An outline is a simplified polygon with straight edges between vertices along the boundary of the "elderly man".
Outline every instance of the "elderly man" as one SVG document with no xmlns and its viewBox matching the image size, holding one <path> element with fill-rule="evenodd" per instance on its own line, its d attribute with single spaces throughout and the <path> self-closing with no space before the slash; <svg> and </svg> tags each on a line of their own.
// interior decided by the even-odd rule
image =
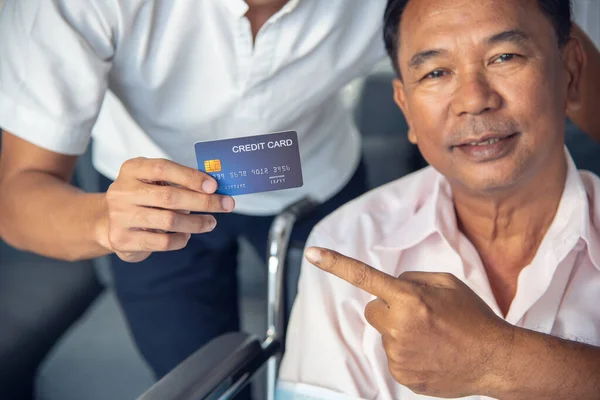
<svg viewBox="0 0 600 400">
<path fill-rule="evenodd" d="M 281 391 L 292 390 L 326 397 L 380 399 L 420 399 L 436 397 L 595 399 L 600 393 L 600 319 L 600 179 L 588 172 L 578 172 L 564 146 L 564 115 L 581 107 L 582 45 L 572 37 L 569 0 L 481 0 L 477 2 L 449 0 L 390 0 L 386 11 L 385 42 L 399 75 L 394 84 L 395 100 L 408 119 L 410 139 L 432 166 L 378 189 L 341 208 L 318 225 L 309 238 L 308 260 L 322 269 L 304 264 L 289 328 L 287 350 L 280 373 Z"/>
</svg>

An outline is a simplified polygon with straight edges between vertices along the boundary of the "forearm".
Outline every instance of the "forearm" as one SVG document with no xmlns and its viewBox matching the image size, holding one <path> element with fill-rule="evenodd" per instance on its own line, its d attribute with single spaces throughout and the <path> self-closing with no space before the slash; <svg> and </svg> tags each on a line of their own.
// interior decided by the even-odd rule
<svg viewBox="0 0 600 400">
<path fill-rule="evenodd" d="M 2 212 L 0 220 L 0 236 L 7 242 L 17 248 L 54 258 L 70 260 L 87 259 L 107 254 L 107 248 L 101 244 L 102 231 L 107 212 L 104 194 L 91 194 L 83 192 L 60 179 L 47 173 L 32 171 L 26 171 L 5 179 L 0 185 L 0 208 Z"/>
<path fill-rule="evenodd" d="M 500 390 L 492 393 L 493 397 L 504 399 L 521 399 L 525 398 L 587 400 L 600 399 L 600 348 L 551 336 L 528 330 L 516 328 L 511 347 L 507 345 L 503 365 L 497 367 L 503 371 L 499 375 Z"/>
<path fill-rule="evenodd" d="M 579 39 L 582 45 L 585 55 L 585 64 L 583 68 L 581 79 L 581 107 L 575 110 L 569 110 L 568 115 L 569 119 L 590 136 L 600 142 L 600 76 L 597 71 L 600 71 L 600 50 L 596 48 L 594 44 L 590 39 L 579 27 L 575 26 L 573 30 L 573 36 Z"/>
</svg>

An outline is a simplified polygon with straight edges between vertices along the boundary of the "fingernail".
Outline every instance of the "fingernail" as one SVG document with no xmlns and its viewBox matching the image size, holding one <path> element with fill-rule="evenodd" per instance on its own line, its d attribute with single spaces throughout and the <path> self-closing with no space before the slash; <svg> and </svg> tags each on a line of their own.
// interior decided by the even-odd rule
<svg viewBox="0 0 600 400">
<path fill-rule="evenodd" d="M 313 247 L 311 247 L 306 250 L 305 255 L 309 262 L 314 263 L 319 263 L 321 260 L 321 252 L 319 248 Z"/>
<path fill-rule="evenodd" d="M 215 192 L 217 189 L 217 184 L 215 181 L 211 180 L 205 180 L 202 185 L 202 188 L 203 192 L 208 193 L 210 194 Z"/>
<path fill-rule="evenodd" d="M 210 222 L 209 227 L 210 231 L 214 230 L 216 228 L 217 222 L 215 218 L 213 216 L 213 220 Z"/>
<path fill-rule="evenodd" d="M 225 211 L 232 211 L 234 207 L 234 200 L 230 197 L 223 197 L 222 202 L 222 206 Z"/>
</svg>

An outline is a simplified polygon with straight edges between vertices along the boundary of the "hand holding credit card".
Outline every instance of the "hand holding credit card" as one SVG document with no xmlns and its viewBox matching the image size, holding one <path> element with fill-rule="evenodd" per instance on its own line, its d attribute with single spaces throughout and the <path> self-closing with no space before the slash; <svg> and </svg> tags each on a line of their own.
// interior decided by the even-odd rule
<svg viewBox="0 0 600 400">
<path fill-rule="evenodd" d="M 214 216 L 209 214 L 233 212 L 236 202 L 229 196 L 214 194 L 218 186 L 216 180 L 195 168 L 181 165 L 166 159 L 152 159 L 140 157 L 126 161 L 122 166 L 118 176 L 105 193 L 106 213 L 100 221 L 96 230 L 98 243 L 124 260 L 130 262 L 138 262 L 147 258 L 152 252 L 178 250 L 185 247 L 191 235 L 209 232 L 215 228 L 217 222 Z"/>
<path fill-rule="evenodd" d="M 195 150 L 199 170 L 213 177 L 218 183 L 217 193 L 231 196 L 287 189 L 301 187 L 303 183 L 300 155 L 297 134 L 294 130 L 284 132 L 239 138 L 200 142 L 195 143 Z"/>
</svg>

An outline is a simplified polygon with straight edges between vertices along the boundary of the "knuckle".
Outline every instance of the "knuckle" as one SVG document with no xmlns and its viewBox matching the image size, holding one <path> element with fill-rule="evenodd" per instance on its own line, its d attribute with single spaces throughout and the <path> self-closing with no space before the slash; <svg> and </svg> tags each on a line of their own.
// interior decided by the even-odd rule
<svg viewBox="0 0 600 400">
<path fill-rule="evenodd" d="M 364 316 L 366 320 L 371 324 L 374 320 L 376 314 L 376 310 L 374 305 L 373 302 L 369 302 L 366 306 L 364 312 Z"/>
<path fill-rule="evenodd" d="M 121 165 L 117 179 L 118 179 L 123 176 L 128 174 L 129 170 L 130 171 L 132 167 L 132 165 L 136 162 L 132 159 L 126 161 Z"/>
<path fill-rule="evenodd" d="M 146 209 L 138 209 L 138 210 L 135 214 L 133 219 L 134 227 L 151 226 L 152 224 L 152 220 L 150 216 L 150 210 Z"/>
<path fill-rule="evenodd" d="M 166 166 L 165 162 L 162 160 L 153 160 L 152 165 L 152 172 L 153 176 L 155 176 L 157 180 L 162 180 L 162 177 L 164 177 Z"/>
<path fill-rule="evenodd" d="M 396 351 L 395 351 L 391 345 L 387 345 L 386 348 L 386 354 L 388 361 L 388 367 L 391 373 L 393 371 L 398 371 L 402 369 L 404 365 L 404 357 Z"/>
<path fill-rule="evenodd" d="M 138 245 L 140 251 L 145 252 L 152 252 L 164 250 L 163 249 L 161 245 L 162 239 L 158 238 L 149 239 L 148 237 L 148 239 L 140 240 L 137 241 Z M 157 236 L 159 235 L 161 234 L 157 234 Z"/>
<path fill-rule="evenodd" d="M 144 240 L 137 243 L 138 250 L 144 252 L 152 252 L 157 250 L 154 245 L 153 243 L 148 240 Z"/>
<path fill-rule="evenodd" d="M 106 201 L 110 204 L 118 203 L 120 199 L 121 195 L 121 192 L 120 187 L 117 182 L 113 182 L 108 188 L 107 191 L 105 195 Z"/>
<path fill-rule="evenodd" d="M 401 368 L 403 365 L 405 357 L 401 348 L 397 344 L 397 342 L 388 335 L 382 335 L 382 341 L 388 360 L 388 366 L 396 368 Z"/>
<path fill-rule="evenodd" d="M 159 204 L 167 208 L 171 208 L 177 205 L 178 201 L 178 197 L 174 190 L 169 187 L 165 187 L 157 186 L 156 189 L 156 195 Z"/>
<path fill-rule="evenodd" d="M 114 183 L 110 185 L 105 194 L 105 196 L 107 203 L 111 204 L 112 203 L 115 201 L 117 196 L 116 195 L 115 185 Z"/>
<path fill-rule="evenodd" d="M 120 174 L 118 175 L 121 175 L 121 173 L 125 175 L 129 174 L 132 170 L 142 165 L 145 160 L 145 158 L 141 157 L 137 157 L 125 161 L 122 165 L 120 170 Z"/>
<path fill-rule="evenodd" d="M 113 207 L 109 207 L 108 212 L 108 219 L 110 223 L 110 228 L 111 230 L 120 225 L 121 220 L 119 217 L 120 213 L 118 210 Z"/>
<path fill-rule="evenodd" d="M 423 300 L 418 300 L 414 306 L 414 309 L 415 317 L 422 322 L 426 322 L 431 320 L 433 311 L 429 305 Z"/>
<path fill-rule="evenodd" d="M 201 188 L 201 187 L 203 180 L 202 178 L 199 178 L 196 171 L 192 169 L 188 169 L 190 170 L 185 170 L 183 177 L 184 185 L 187 187 L 197 189 Z"/>
<path fill-rule="evenodd" d="M 155 233 L 152 239 L 148 239 L 142 242 L 142 251 L 168 251 L 170 244 L 170 239 L 168 234 Z"/>
<path fill-rule="evenodd" d="M 327 262 L 323 264 L 328 266 L 330 271 L 336 271 L 339 265 L 339 259 L 340 259 L 338 254 L 334 252 L 329 252 L 327 253 L 326 254 L 326 260 Z"/>
<path fill-rule="evenodd" d="M 369 282 L 369 275 L 367 269 L 364 265 L 358 265 L 357 267 L 352 269 L 352 281 L 354 285 L 361 286 L 361 287 L 367 285 Z"/>
<path fill-rule="evenodd" d="M 117 181 L 115 181 L 110 185 L 105 194 L 105 199 L 110 210 L 117 209 L 122 209 L 132 203 L 132 199 L 135 194 L 132 188 L 129 184 Z"/>
<path fill-rule="evenodd" d="M 136 207 L 132 210 L 128 214 L 126 219 L 131 228 L 142 228 L 147 226 L 145 225 L 150 225 L 151 222 L 148 210 L 141 208 Z M 125 220 L 122 215 L 119 217 L 116 216 L 112 218 L 115 221 L 121 221 Z"/>
<path fill-rule="evenodd" d="M 110 228 L 108 234 L 108 241 L 112 249 L 116 250 L 120 250 L 124 248 L 128 241 L 127 232 L 126 230 L 117 229 L 115 228 Z"/>
<path fill-rule="evenodd" d="M 389 345 L 389 348 L 386 353 L 389 360 L 390 365 L 396 366 L 400 367 L 405 365 L 405 358 L 402 354 L 395 350 L 393 345 Z"/>
<path fill-rule="evenodd" d="M 400 329 L 396 327 L 391 327 L 393 328 L 389 328 L 387 334 L 394 340 L 392 341 L 400 342 L 402 341 L 404 334 L 404 332 Z"/>
<path fill-rule="evenodd" d="M 175 212 L 164 212 L 161 218 L 160 225 L 161 229 L 169 231 L 172 231 L 176 229 L 177 221 L 177 216 Z"/>
<path fill-rule="evenodd" d="M 167 251 L 171 248 L 172 244 L 172 236 L 168 234 L 164 233 L 166 234 L 160 234 L 158 241 L 158 250 L 163 251 Z"/>
<path fill-rule="evenodd" d="M 109 233 L 115 232 L 119 235 L 127 235 L 129 231 L 128 229 L 130 224 L 130 218 L 125 212 L 125 211 L 113 206 L 109 208 L 107 214 L 109 226 Z"/>
<path fill-rule="evenodd" d="M 201 204 L 203 209 L 208 211 L 212 209 L 215 202 L 216 196 L 208 195 L 200 195 L 201 197 Z"/>
</svg>

